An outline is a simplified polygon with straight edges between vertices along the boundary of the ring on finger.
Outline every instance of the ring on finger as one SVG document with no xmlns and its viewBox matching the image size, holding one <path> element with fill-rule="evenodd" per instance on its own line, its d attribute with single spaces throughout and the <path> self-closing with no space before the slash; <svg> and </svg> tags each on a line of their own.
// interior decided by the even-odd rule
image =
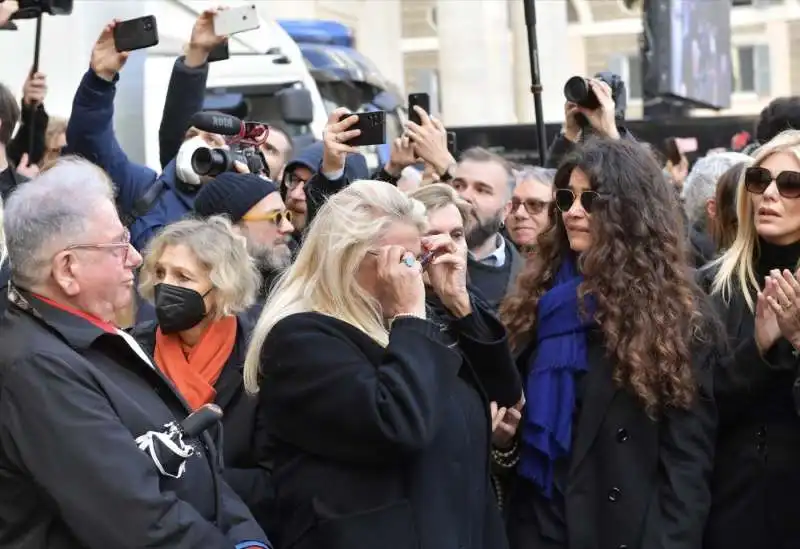
<svg viewBox="0 0 800 549">
<path fill-rule="evenodd" d="M 409 255 L 407 256 L 406 256 L 402 259 L 402 263 L 406 265 L 406 266 L 410 268 L 414 267 L 416 263 L 416 259 L 413 256 Z"/>
</svg>

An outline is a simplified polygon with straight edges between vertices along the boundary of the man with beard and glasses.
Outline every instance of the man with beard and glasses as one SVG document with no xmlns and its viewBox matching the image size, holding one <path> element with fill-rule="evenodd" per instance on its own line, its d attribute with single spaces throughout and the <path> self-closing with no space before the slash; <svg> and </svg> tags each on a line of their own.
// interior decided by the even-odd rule
<svg viewBox="0 0 800 549">
<path fill-rule="evenodd" d="M 278 187 L 271 181 L 252 174 L 240 174 L 225 172 L 206 184 L 197 195 L 194 206 L 194 212 L 201 217 L 209 217 L 215 215 L 225 215 L 230 219 L 236 229 L 246 238 L 248 250 L 260 270 L 263 282 L 261 291 L 256 303 L 248 314 L 253 313 L 256 319 L 275 279 L 283 270 L 291 264 L 293 253 L 293 241 L 291 236 L 295 229 L 291 221 L 293 215 L 286 208 Z"/>
<path fill-rule="evenodd" d="M 524 264 L 524 260 L 512 243 L 505 238 L 501 231 L 504 221 L 510 210 L 515 181 L 510 165 L 502 157 L 482 148 L 471 148 L 462 153 L 459 164 L 455 168 L 451 184 L 463 199 L 470 203 L 472 210 L 467 228 L 466 240 L 469 249 L 468 272 L 471 284 L 495 310 L 513 285 L 517 275 Z"/>
</svg>

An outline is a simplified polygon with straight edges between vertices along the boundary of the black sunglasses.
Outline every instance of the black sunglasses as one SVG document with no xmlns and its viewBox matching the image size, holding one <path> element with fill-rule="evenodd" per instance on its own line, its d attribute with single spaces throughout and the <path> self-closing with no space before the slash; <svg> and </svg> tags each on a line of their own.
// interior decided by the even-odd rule
<svg viewBox="0 0 800 549">
<path fill-rule="evenodd" d="M 576 200 L 576 194 L 570 189 L 565 188 L 555 190 L 555 199 L 556 207 L 563 213 L 568 212 L 571 208 Z M 579 199 L 581 206 L 586 213 L 591 213 L 595 200 L 601 196 L 598 192 L 590 190 L 586 190 L 577 194 L 577 199 Z"/>
<path fill-rule="evenodd" d="M 745 172 L 745 187 L 748 192 L 755 194 L 763 194 L 773 181 L 775 181 L 779 194 L 783 197 L 793 199 L 800 198 L 800 172 L 784 170 L 774 178 L 770 171 L 763 167 L 748 167 Z"/>
</svg>

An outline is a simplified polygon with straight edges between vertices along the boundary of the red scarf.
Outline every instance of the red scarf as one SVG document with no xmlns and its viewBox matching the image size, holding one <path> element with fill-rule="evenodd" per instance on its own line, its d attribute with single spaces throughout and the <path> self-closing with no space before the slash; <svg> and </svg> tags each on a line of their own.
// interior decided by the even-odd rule
<svg viewBox="0 0 800 549">
<path fill-rule="evenodd" d="M 192 347 L 185 346 L 178 334 L 164 335 L 159 327 L 157 330 L 154 357 L 159 368 L 174 384 L 193 410 L 213 401 L 216 396 L 214 385 L 233 350 L 236 341 L 237 321 L 236 316 L 227 316 L 211 324 L 206 330 L 196 345 Z"/>
</svg>

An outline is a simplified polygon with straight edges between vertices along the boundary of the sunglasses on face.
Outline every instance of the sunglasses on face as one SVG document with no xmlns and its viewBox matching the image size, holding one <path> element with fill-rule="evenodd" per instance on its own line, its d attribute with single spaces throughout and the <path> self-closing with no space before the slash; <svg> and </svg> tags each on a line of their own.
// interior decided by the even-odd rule
<svg viewBox="0 0 800 549">
<path fill-rule="evenodd" d="M 513 197 L 511 201 L 511 212 L 513 213 L 517 212 L 520 206 L 524 206 L 525 211 L 530 215 L 533 216 L 537 215 L 543 212 L 551 203 L 550 201 L 543 201 L 535 199 L 527 199 L 523 201 L 516 197 Z"/>
<path fill-rule="evenodd" d="M 250 215 L 245 215 L 242 219 L 245 221 L 250 221 L 255 222 L 266 221 L 271 222 L 278 226 L 282 224 L 284 220 L 291 223 L 292 219 L 292 212 L 288 210 L 276 210 L 272 211 Z"/>
<path fill-rule="evenodd" d="M 571 209 L 577 197 L 582 208 L 587 214 L 591 213 L 594 203 L 601 195 L 595 191 L 589 190 L 583 191 L 577 194 L 570 189 L 557 189 L 555 192 L 555 200 L 556 206 L 560 212 L 565 213 Z"/>
<path fill-rule="evenodd" d="M 800 172 L 784 170 L 775 177 L 772 174 L 768 169 L 761 167 L 748 167 L 745 172 L 745 187 L 747 191 L 753 194 L 763 194 L 774 180 L 779 194 L 783 197 L 793 199 L 800 198 Z"/>
</svg>

